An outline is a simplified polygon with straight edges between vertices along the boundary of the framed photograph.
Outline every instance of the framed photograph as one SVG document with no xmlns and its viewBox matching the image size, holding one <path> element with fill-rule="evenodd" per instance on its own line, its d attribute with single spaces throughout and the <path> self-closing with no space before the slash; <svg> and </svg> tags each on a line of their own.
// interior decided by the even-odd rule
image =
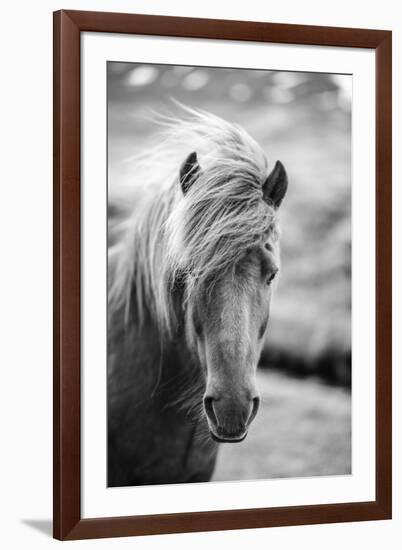
<svg viewBox="0 0 402 550">
<path fill-rule="evenodd" d="M 62 10 L 54 13 L 54 536 L 60 540 L 387 519 L 391 514 L 391 31 L 371 30 Z"/>
</svg>

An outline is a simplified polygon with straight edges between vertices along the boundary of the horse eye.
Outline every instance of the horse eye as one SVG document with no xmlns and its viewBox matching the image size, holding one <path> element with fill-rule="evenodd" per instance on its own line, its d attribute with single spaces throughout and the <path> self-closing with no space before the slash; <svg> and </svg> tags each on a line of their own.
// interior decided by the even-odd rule
<svg viewBox="0 0 402 550">
<path fill-rule="evenodd" d="M 275 277 L 278 271 L 278 269 L 277 269 L 271 273 L 267 278 L 266 280 L 266 284 L 269 286 L 271 284 Z"/>
</svg>

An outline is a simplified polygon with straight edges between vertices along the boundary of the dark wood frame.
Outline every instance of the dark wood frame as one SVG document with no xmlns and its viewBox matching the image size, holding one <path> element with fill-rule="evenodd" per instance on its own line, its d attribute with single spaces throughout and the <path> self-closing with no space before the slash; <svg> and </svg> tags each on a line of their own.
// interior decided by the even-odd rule
<svg viewBox="0 0 402 550">
<path fill-rule="evenodd" d="M 217 530 L 385 519 L 391 518 L 392 499 L 391 424 L 391 149 L 391 81 L 392 35 L 390 31 L 321 27 L 254 22 L 170 17 L 62 10 L 54 13 L 54 536 L 60 540 Z M 368 502 L 283 507 L 92 519 L 82 519 L 80 505 L 81 482 L 80 459 L 80 234 L 80 33 L 86 31 L 168 36 L 365 48 L 375 49 L 376 67 L 376 500 Z"/>
</svg>

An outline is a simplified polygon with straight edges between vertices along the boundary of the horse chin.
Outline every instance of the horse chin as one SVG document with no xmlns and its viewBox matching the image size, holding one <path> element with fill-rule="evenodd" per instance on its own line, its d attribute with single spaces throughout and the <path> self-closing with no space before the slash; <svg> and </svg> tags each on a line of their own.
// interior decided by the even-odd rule
<svg viewBox="0 0 402 550">
<path fill-rule="evenodd" d="M 210 429 L 210 434 L 212 439 L 215 441 L 219 443 L 239 443 L 243 441 L 246 437 L 248 432 L 246 431 L 242 434 L 238 436 L 237 435 L 233 436 L 219 436 L 216 434 L 211 430 Z"/>
</svg>

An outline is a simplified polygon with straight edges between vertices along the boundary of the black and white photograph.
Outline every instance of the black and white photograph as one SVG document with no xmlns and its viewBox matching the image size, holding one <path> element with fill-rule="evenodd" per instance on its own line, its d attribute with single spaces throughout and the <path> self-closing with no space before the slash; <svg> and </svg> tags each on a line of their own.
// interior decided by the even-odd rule
<svg viewBox="0 0 402 550">
<path fill-rule="evenodd" d="M 107 487 L 351 475 L 351 464 L 351 127 L 352 75 L 229 68 L 107 62 L 108 249 L 107 372 Z"/>
<path fill-rule="evenodd" d="M 18 0 L 3 7 L 1 113 L 2 146 L 2 358 L 1 547 L 7 550 L 52 550 L 63 541 L 79 541 L 79 550 L 124 550 L 134 545 L 136 550 L 349 550 L 396 550 L 402 537 L 402 507 L 399 503 L 402 401 L 397 390 L 402 382 L 402 291 L 402 219 L 398 207 L 402 202 L 401 109 L 402 21 L 390 0 L 364 10 L 356 3 L 340 0 L 333 7 L 318 1 L 184 2 L 180 0 L 76 1 L 69 5 L 50 0 L 38 3 Z"/>
</svg>

